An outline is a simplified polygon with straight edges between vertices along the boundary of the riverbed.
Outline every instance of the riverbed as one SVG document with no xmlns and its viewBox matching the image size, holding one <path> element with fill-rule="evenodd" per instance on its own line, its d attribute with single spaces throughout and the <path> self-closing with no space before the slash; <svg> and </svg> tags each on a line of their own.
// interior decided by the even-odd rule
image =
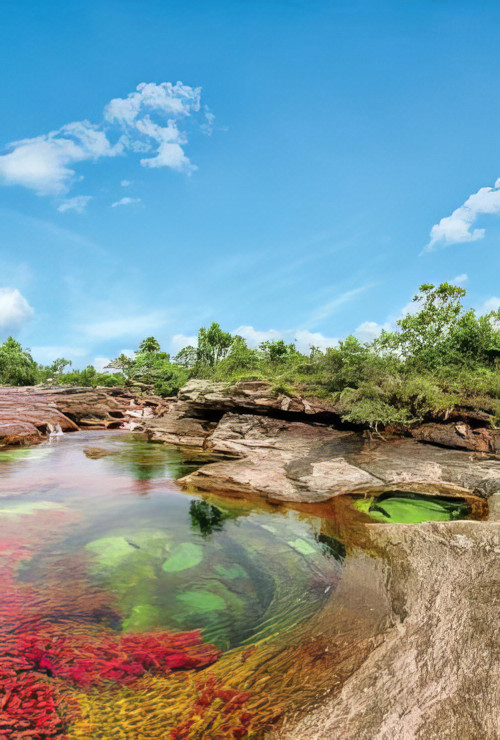
<svg viewBox="0 0 500 740">
<path fill-rule="evenodd" d="M 181 490 L 175 481 L 210 461 L 206 455 L 148 443 L 140 436 L 112 430 L 55 435 L 40 446 L 0 450 L 0 532 L 2 597 L 0 643 L 0 672 L 5 690 L 0 717 L 0 737 L 15 737 L 14 731 L 31 737 L 106 738 L 217 738 L 260 737 L 279 724 L 284 716 L 299 716 L 334 693 L 380 643 L 391 625 L 392 611 L 384 585 L 384 566 L 375 550 L 367 551 L 362 538 L 366 523 L 401 509 L 401 499 L 378 504 L 341 497 L 328 504 L 288 507 Z M 456 505 L 448 518 L 468 515 Z"/>
</svg>

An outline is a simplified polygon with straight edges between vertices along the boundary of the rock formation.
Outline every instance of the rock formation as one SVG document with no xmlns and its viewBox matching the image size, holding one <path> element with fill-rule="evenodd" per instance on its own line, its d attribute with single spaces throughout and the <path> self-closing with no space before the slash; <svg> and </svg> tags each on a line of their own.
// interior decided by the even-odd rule
<svg viewBox="0 0 500 740">
<path fill-rule="evenodd" d="M 42 441 L 59 423 L 62 432 L 75 431 L 81 428 L 115 428 L 128 424 L 132 426 L 137 423 L 137 416 L 141 419 L 160 404 L 160 399 L 144 399 L 137 401 L 136 396 L 125 388 L 21 387 L 4 387 L 0 387 L 0 444 L 31 444 Z"/>
<path fill-rule="evenodd" d="M 179 400 L 168 404 L 146 423 L 146 432 L 151 440 L 185 446 L 202 447 L 213 454 L 224 456 L 223 460 L 204 466 L 182 480 L 181 484 L 209 491 L 224 491 L 234 495 L 263 495 L 272 501 L 321 502 L 339 494 L 374 492 L 392 489 L 422 491 L 462 496 L 469 494 L 485 496 L 500 488 L 500 461 L 487 454 L 472 454 L 463 450 L 422 444 L 414 439 L 395 437 L 386 442 L 378 438 L 372 439 L 351 429 L 340 428 L 340 418 L 334 406 L 306 400 L 273 395 L 268 384 L 260 382 L 245 382 L 229 388 L 226 384 L 192 380 L 179 394 Z M 497 440 L 489 429 L 487 438 L 475 430 L 464 437 L 459 434 L 458 439 L 476 446 L 476 438 Z M 463 422 L 450 422 L 448 435 L 442 442 L 454 441 L 455 427 L 471 428 Z M 431 437 L 441 425 L 426 425 L 432 428 Z"/>
</svg>

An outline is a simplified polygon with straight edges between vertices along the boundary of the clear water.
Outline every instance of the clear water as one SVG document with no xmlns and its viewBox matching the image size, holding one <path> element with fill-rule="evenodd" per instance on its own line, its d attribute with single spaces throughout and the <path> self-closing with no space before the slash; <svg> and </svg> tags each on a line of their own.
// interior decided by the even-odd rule
<svg viewBox="0 0 500 740">
<path fill-rule="evenodd" d="M 405 519 L 430 515 L 419 499 L 359 500 L 356 508 L 349 497 L 339 497 L 322 505 L 297 505 L 294 509 L 181 491 L 175 480 L 208 461 L 207 457 L 145 442 L 141 437 L 110 431 L 65 434 L 35 448 L 0 450 L 0 738 L 74 739 L 177 740 L 260 738 L 283 716 L 316 703 L 350 676 L 374 648 L 387 623 L 386 581 L 374 552 L 366 554 L 366 523 L 380 515 Z"/>
<path fill-rule="evenodd" d="M 215 503 L 180 491 L 174 481 L 204 460 L 189 459 L 173 448 L 149 444 L 138 437 L 121 433 L 90 432 L 67 435 L 35 448 L 0 452 L 0 521 L 3 535 L 18 528 L 21 517 L 27 530 L 36 531 L 40 544 L 32 557 L 24 560 L 18 572 L 19 581 L 37 586 L 56 577 L 67 588 L 74 568 L 84 573 L 87 592 L 104 591 L 112 595 L 113 608 L 95 616 L 105 626 L 121 632 L 147 632 L 161 629 L 178 631 L 202 629 L 204 639 L 225 650 L 294 625 L 317 611 L 337 582 L 342 566 L 343 546 L 336 540 L 322 536 L 295 512 L 265 512 L 234 502 Z"/>
</svg>

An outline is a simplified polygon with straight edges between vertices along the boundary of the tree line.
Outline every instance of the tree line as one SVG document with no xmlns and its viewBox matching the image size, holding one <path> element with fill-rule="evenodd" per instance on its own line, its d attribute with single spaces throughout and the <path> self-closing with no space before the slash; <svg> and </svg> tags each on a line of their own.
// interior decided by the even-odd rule
<svg viewBox="0 0 500 740">
<path fill-rule="evenodd" d="M 500 309 L 481 316 L 463 306 L 466 289 L 446 283 L 438 285 L 423 284 L 414 298 L 414 309 L 398 320 L 394 331 L 384 331 L 371 343 L 363 343 L 351 335 L 333 347 L 322 349 L 312 346 L 308 354 L 301 353 L 294 344 L 281 340 L 265 341 L 257 348 L 249 347 L 244 338 L 222 330 L 218 322 L 199 330 L 196 346 L 186 346 L 174 357 L 163 351 L 154 336 L 144 339 L 132 357 L 122 354 L 110 362 L 105 372 L 99 372 L 92 366 L 75 371 L 68 360 L 61 358 L 46 366 L 37 364 L 26 349 L 10 337 L 0 347 L 0 383 L 10 385 L 32 385 L 38 383 L 96 386 L 125 385 L 166 396 L 174 395 L 191 377 L 227 381 L 246 379 L 264 379 L 269 381 L 276 392 L 291 393 L 296 391 L 333 400 L 338 404 L 346 420 L 375 427 L 393 423 L 410 423 L 440 411 L 460 406 L 480 407 L 500 423 Z"/>
</svg>

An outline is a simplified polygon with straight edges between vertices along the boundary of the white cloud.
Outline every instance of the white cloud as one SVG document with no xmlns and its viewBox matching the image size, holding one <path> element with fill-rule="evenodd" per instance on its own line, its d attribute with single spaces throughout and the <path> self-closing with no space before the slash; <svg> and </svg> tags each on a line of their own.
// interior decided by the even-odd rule
<svg viewBox="0 0 500 740">
<path fill-rule="evenodd" d="M 128 180 L 124 179 L 125 180 L 121 180 L 120 185 L 123 187 L 128 187 L 133 184 L 133 181 Z"/>
<path fill-rule="evenodd" d="M 456 285 L 461 286 L 465 284 L 468 280 L 469 279 L 467 274 L 464 273 L 456 276 L 450 281 L 452 285 Z"/>
<path fill-rule="evenodd" d="M 242 336 L 250 347 L 255 348 L 265 341 L 273 341 L 281 339 L 288 343 L 295 343 L 299 351 L 307 354 L 312 346 L 318 347 L 323 350 L 328 347 L 332 347 L 338 344 L 338 338 L 325 336 L 319 332 L 313 332 L 303 329 L 290 329 L 282 331 L 272 329 L 265 331 L 255 329 L 253 326 L 240 326 L 232 332 L 232 334 Z"/>
<path fill-rule="evenodd" d="M 119 206 L 128 205 L 136 203 L 140 203 L 142 199 L 140 198 L 123 197 L 119 200 L 111 204 L 112 209 L 113 208 Z"/>
<path fill-rule="evenodd" d="M 104 372 L 106 367 L 108 366 L 111 360 L 110 358 L 102 357 L 95 357 L 92 363 L 91 363 L 98 372 Z"/>
<path fill-rule="evenodd" d="M 158 84 L 152 83 L 142 83 L 138 85 L 135 92 L 131 93 L 125 98 L 115 98 L 105 107 L 105 115 L 108 120 L 121 122 L 132 126 L 143 110 L 158 111 L 174 117 L 187 116 L 192 111 L 200 110 L 201 87 L 193 88 L 180 82 L 173 84 L 168 82 Z"/>
<path fill-rule="evenodd" d="M 197 337 L 183 334 L 177 334 L 172 337 L 170 342 L 171 348 L 173 354 L 177 354 L 182 348 L 189 346 L 197 346 Z"/>
<path fill-rule="evenodd" d="M 46 345 L 42 346 L 35 346 L 31 347 L 31 353 L 35 360 L 40 363 L 46 365 L 52 363 L 55 359 L 64 358 L 73 361 L 79 359 L 88 355 L 88 350 L 82 348 L 60 345 Z"/>
<path fill-rule="evenodd" d="M 373 321 L 365 321 L 357 327 L 354 333 L 359 340 L 364 343 L 369 343 L 379 336 L 382 330 L 390 331 L 393 328 L 390 322 L 385 322 L 383 325 Z"/>
<path fill-rule="evenodd" d="M 332 337 L 325 337 L 321 332 L 309 332 L 311 331 L 301 329 L 294 332 L 294 340 L 299 351 L 303 353 L 308 354 L 311 346 L 318 347 L 322 350 L 324 350 L 329 347 L 335 347 L 338 343 L 338 338 Z"/>
<path fill-rule="evenodd" d="M 484 302 L 478 309 L 478 314 L 483 315 L 491 312 L 500 309 L 500 297 L 491 297 Z"/>
<path fill-rule="evenodd" d="M 250 347 L 258 347 L 262 342 L 270 340 L 275 340 L 283 338 L 283 333 L 272 329 L 265 331 L 256 330 L 253 326 L 246 326 L 244 325 L 239 327 L 232 332 L 233 335 L 238 335 L 244 338 Z"/>
<path fill-rule="evenodd" d="M 34 190 L 40 195 L 60 194 L 67 190 L 76 173 L 70 166 L 85 160 L 96 159 L 105 156 L 115 156 L 124 150 L 120 142 L 113 146 L 109 142 L 105 133 L 86 121 L 69 124 L 48 134 L 15 142 L 9 145 L 10 152 L 0 156 L 0 181 L 7 185 L 20 185 Z"/>
<path fill-rule="evenodd" d="M 85 120 L 68 123 L 55 131 L 35 137 L 13 142 L 8 146 L 5 154 L 0 155 L 0 182 L 6 185 L 20 185 L 33 190 L 40 195 L 55 195 L 67 192 L 72 183 L 78 177 L 74 166 L 79 162 L 132 153 L 147 152 L 152 155 L 140 160 L 142 166 L 150 168 L 166 167 L 189 173 L 195 169 L 183 150 L 189 139 L 181 128 L 183 120 L 193 115 L 199 115 L 199 126 L 202 130 L 213 125 L 213 114 L 206 111 L 200 112 L 201 87 L 194 88 L 179 82 L 175 84 L 165 82 L 160 84 L 142 83 L 125 98 L 114 98 L 104 108 L 105 120 L 96 126 Z M 123 180 L 121 184 L 125 187 L 131 182 Z"/>
<path fill-rule="evenodd" d="M 106 339 L 110 339 L 122 337 L 138 337 L 143 338 L 150 335 L 155 330 L 164 326 L 167 320 L 166 315 L 162 312 L 152 312 L 148 314 L 138 315 L 131 315 L 127 317 L 123 317 L 92 322 L 79 326 L 78 329 L 86 336 L 95 340 Z"/>
<path fill-rule="evenodd" d="M 361 287 L 344 292 L 317 308 L 310 316 L 308 323 L 310 325 L 314 325 L 319 323 L 329 317 L 345 304 L 349 302 L 372 286 L 372 284 L 361 286 Z"/>
<path fill-rule="evenodd" d="M 18 289 L 6 287 L 0 289 L 0 333 L 3 335 L 17 332 L 20 328 L 32 318 L 34 314 L 34 310 Z"/>
<path fill-rule="evenodd" d="M 83 213 L 87 205 L 93 197 L 91 196 L 77 196 L 72 198 L 67 199 L 59 205 L 57 210 L 61 212 L 65 212 L 70 210 L 74 210 L 78 213 Z"/>
<path fill-rule="evenodd" d="M 439 247 L 457 243 L 473 242 L 483 238 L 485 234 L 485 228 L 472 228 L 480 214 L 500 214 L 500 179 L 495 182 L 495 187 L 483 187 L 469 197 L 462 206 L 458 208 L 449 216 L 443 218 L 431 228 L 430 240 L 423 252 L 433 251 Z"/>
</svg>

